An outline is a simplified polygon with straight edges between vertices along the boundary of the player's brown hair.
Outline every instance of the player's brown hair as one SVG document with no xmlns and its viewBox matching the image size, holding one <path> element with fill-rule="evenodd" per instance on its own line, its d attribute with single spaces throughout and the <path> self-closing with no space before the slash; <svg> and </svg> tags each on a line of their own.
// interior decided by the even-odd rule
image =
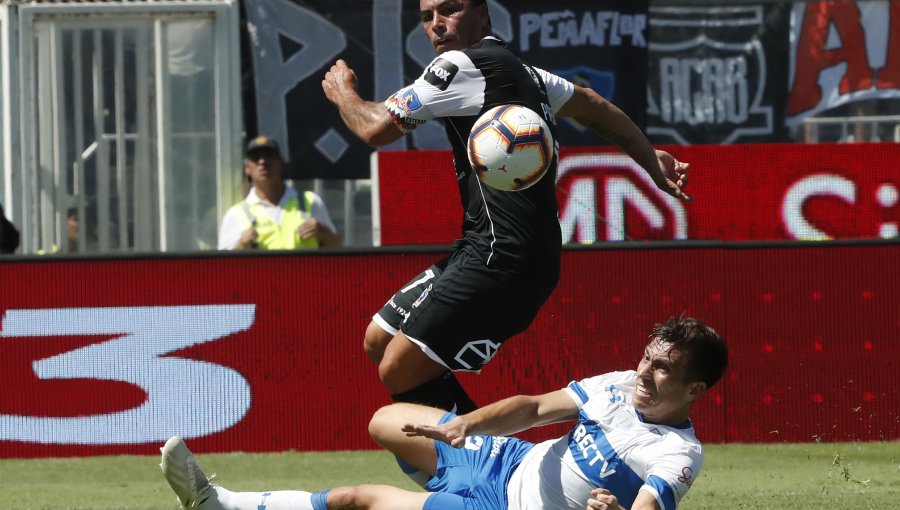
<svg viewBox="0 0 900 510">
<path fill-rule="evenodd" d="M 669 344 L 672 349 L 678 349 L 687 355 L 686 377 L 691 381 L 704 381 L 708 388 L 713 386 L 723 375 L 728 365 L 728 347 L 719 334 L 712 328 L 700 320 L 688 317 L 679 316 L 671 318 L 664 323 L 655 325 L 649 336 L 650 340 Z"/>
<path fill-rule="evenodd" d="M 487 10 L 488 8 L 488 28 L 492 30 L 492 23 L 490 17 L 490 12 L 487 4 L 487 0 L 470 0 L 472 4 L 477 6 L 482 5 L 484 5 Z"/>
</svg>

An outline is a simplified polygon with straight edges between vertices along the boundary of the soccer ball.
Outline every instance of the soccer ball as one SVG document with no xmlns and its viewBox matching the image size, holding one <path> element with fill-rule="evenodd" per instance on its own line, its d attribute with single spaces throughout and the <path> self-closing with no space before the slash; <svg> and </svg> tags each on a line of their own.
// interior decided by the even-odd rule
<svg viewBox="0 0 900 510">
<path fill-rule="evenodd" d="M 554 142 L 549 128 L 540 115 L 528 108 L 520 105 L 505 104 L 493 108 L 481 115 L 474 125 L 470 133 L 468 143 L 468 155 L 470 163 L 480 180 L 489 186 L 503 191 L 516 191 L 525 189 L 537 183 L 548 169 L 552 161 L 554 153 Z"/>
</svg>

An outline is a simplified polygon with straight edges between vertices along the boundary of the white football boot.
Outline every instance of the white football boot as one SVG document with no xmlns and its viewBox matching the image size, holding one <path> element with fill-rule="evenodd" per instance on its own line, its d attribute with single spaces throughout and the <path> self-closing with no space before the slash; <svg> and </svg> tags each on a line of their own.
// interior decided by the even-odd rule
<svg viewBox="0 0 900 510">
<path fill-rule="evenodd" d="M 160 466 L 166 479 L 176 495 L 183 509 L 198 509 L 199 505 L 211 495 L 213 491 L 209 482 L 213 477 L 207 478 L 198 465 L 196 460 L 180 436 L 174 436 L 168 440 L 161 449 L 162 457 Z"/>
</svg>

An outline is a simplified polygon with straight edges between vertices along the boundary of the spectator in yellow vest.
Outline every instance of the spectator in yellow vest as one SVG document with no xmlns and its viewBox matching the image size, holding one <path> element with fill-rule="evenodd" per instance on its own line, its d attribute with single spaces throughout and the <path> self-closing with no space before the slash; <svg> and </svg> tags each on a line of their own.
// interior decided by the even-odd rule
<svg viewBox="0 0 900 510">
<path fill-rule="evenodd" d="M 285 163 L 277 143 L 274 139 L 264 136 L 259 136 L 250 141 L 246 150 L 244 170 L 252 185 L 245 200 L 227 210 L 220 226 L 218 244 L 219 250 L 248 249 L 296 249 L 340 246 L 341 239 L 322 199 L 310 190 L 300 194 L 292 187 L 286 185 L 283 178 Z"/>
</svg>

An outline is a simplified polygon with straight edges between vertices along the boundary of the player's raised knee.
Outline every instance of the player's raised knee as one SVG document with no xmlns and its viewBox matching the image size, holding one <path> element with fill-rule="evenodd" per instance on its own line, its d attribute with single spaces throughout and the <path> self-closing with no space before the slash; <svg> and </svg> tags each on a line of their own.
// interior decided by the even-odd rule
<svg viewBox="0 0 900 510">
<path fill-rule="evenodd" d="M 409 389 L 406 382 L 407 374 L 404 375 L 403 366 L 395 360 L 385 358 L 380 361 L 378 368 L 379 378 L 383 384 L 391 394 L 395 394 L 400 393 Z"/>
<path fill-rule="evenodd" d="M 404 413 L 404 409 L 409 409 L 410 404 L 390 404 L 379 409 L 375 412 L 370 420 L 368 430 L 371 437 L 380 444 L 379 438 L 383 438 L 388 432 L 392 432 L 396 433 L 409 419 Z"/>
<path fill-rule="evenodd" d="M 383 357 L 385 349 L 393 337 L 390 333 L 386 331 L 379 325 L 373 321 L 369 323 L 365 333 L 363 347 L 366 355 L 376 363 L 380 363 Z"/>
<path fill-rule="evenodd" d="M 445 411 L 427 406 L 408 403 L 395 403 L 381 408 L 375 412 L 370 420 L 368 429 L 370 436 L 375 442 L 388 449 L 393 451 L 392 445 L 406 444 L 409 439 L 402 430 L 403 426 L 410 423 L 432 425 L 437 425 Z"/>
</svg>

